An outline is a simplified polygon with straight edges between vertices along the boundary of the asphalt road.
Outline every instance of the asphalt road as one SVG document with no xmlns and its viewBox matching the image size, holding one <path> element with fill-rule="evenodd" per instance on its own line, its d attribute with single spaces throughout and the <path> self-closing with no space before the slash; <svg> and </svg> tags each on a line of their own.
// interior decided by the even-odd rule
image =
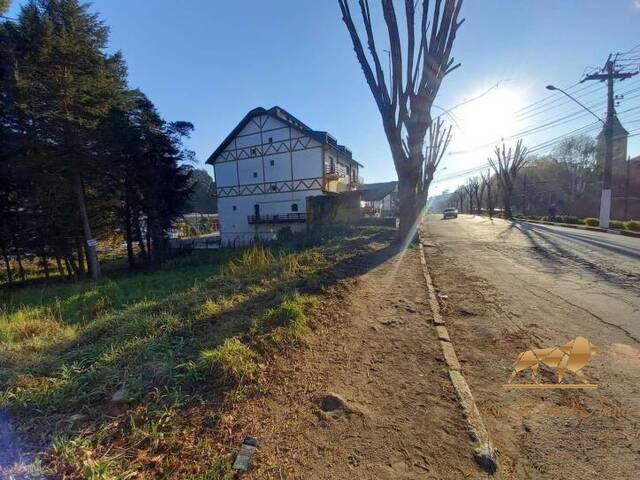
<svg viewBox="0 0 640 480">
<path fill-rule="evenodd" d="M 427 257 L 435 284 L 443 296 L 444 312 L 465 373 L 501 454 L 505 478 L 636 478 L 640 467 L 640 313 L 640 239 L 605 233 L 466 215 L 446 221 L 432 214 L 426 221 Z M 596 390 L 515 390 L 503 387 L 519 354 L 532 348 L 548 348 L 562 345 L 578 336 L 587 337 L 599 349 L 583 370 L 590 382 L 599 385 Z M 573 402 L 588 405 L 589 417 L 574 415 Z M 543 367 L 543 382 L 556 383 L 553 371 Z M 604 407 L 625 412 L 616 419 L 602 414 Z M 518 374 L 516 383 L 531 382 L 530 371 Z M 546 414 L 549 405 L 565 408 L 560 414 Z M 564 382 L 581 383 L 571 373 Z"/>
</svg>

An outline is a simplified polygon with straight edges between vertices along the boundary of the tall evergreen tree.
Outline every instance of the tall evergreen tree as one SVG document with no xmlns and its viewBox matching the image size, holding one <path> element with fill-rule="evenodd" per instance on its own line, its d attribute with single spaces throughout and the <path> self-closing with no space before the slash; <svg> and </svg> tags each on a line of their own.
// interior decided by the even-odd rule
<svg viewBox="0 0 640 480">
<path fill-rule="evenodd" d="M 95 15 L 88 12 L 87 7 L 76 0 L 30 0 L 23 9 L 19 18 L 16 75 L 19 94 L 19 111 L 26 125 L 37 132 L 39 142 L 57 162 L 56 171 L 74 194 L 77 218 L 83 234 L 91 278 L 98 279 L 100 272 L 86 198 L 91 183 L 92 167 L 92 133 L 98 123 L 120 97 L 119 93 L 124 89 L 125 68 L 120 52 L 110 56 L 105 53 L 109 30 Z"/>
</svg>

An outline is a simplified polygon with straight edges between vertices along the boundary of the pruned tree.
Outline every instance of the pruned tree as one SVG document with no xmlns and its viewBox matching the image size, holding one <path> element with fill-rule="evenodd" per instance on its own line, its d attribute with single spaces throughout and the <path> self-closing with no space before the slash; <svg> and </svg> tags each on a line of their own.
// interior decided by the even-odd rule
<svg viewBox="0 0 640 480">
<path fill-rule="evenodd" d="M 455 193 L 459 207 L 459 209 L 458 209 L 460 213 L 463 213 L 464 207 L 464 200 L 466 196 L 466 193 L 464 188 L 463 187 L 459 187 L 456 191 Z"/>
<path fill-rule="evenodd" d="M 469 178 L 466 183 L 463 185 L 463 189 L 468 200 L 469 209 L 469 213 L 473 213 L 473 189 L 470 183 Z"/>
<path fill-rule="evenodd" d="M 482 201 L 482 199 L 486 190 L 487 194 L 487 199 L 486 204 L 488 213 L 490 218 L 492 218 L 494 205 L 493 203 L 492 188 L 492 179 L 490 171 L 488 169 L 486 175 L 483 173 L 480 174 L 481 178 L 480 191 L 480 197 Z"/>
<path fill-rule="evenodd" d="M 439 118 L 429 126 L 429 142 L 426 148 L 425 159 L 421 166 L 421 180 L 419 183 L 419 202 L 422 207 L 426 205 L 428 196 L 428 190 L 437 169 L 448 147 L 452 137 L 451 132 L 451 126 L 444 128 L 444 122 Z"/>
<path fill-rule="evenodd" d="M 510 148 L 507 150 L 504 142 L 501 149 L 499 146 L 495 146 L 495 159 L 489 157 L 488 161 L 495 173 L 501 190 L 505 216 L 507 218 L 512 218 L 512 197 L 514 185 L 517 175 L 520 170 L 527 162 L 527 149 L 522 144 L 522 140 L 518 140 L 515 149 Z"/>
<path fill-rule="evenodd" d="M 368 0 L 358 0 L 364 27 L 369 56 L 367 55 L 352 15 L 348 0 L 338 0 L 344 22 L 350 35 L 355 52 L 382 118 L 383 127 L 389 144 L 399 182 L 400 220 L 400 233 L 404 238 L 412 233 L 427 195 L 432 175 L 426 174 L 425 162 L 427 158 L 424 147 L 425 136 L 432 124 L 431 109 L 444 77 L 458 66 L 451 57 L 451 52 L 457 32 L 464 20 L 458 21 L 462 0 L 436 0 L 431 8 L 428 0 L 421 2 L 420 23 L 416 36 L 416 0 L 405 0 L 406 34 L 406 53 L 403 57 L 401 37 L 394 6 L 392 0 L 381 0 L 382 12 L 387 29 L 390 47 L 390 79 L 385 78 L 377 47 L 372 22 L 372 16 Z"/>
<path fill-rule="evenodd" d="M 470 190 L 470 195 L 472 195 L 475 202 L 476 209 L 479 213 L 480 207 L 480 200 L 479 195 L 480 181 L 477 176 L 469 178 L 467 182 L 469 186 Z M 473 208 L 471 212 L 473 214 Z"/>
</svg>

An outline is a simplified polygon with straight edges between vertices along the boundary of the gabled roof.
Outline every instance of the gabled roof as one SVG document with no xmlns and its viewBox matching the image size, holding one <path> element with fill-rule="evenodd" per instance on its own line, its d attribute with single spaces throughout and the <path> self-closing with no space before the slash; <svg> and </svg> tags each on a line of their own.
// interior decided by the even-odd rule
<svg viewBox="0 0 640 480">
<path fill-rule="evenodd" d="M 285 110 L 278 106 L 274 106 L 268 110 L 262 107 L 258 107 L 250 111 L 245 116 L 217 148 L 208 158 L 206 163 L 213 165 L 216 159 L 227 147 L 231 142 L 249 122 L 253 117 L 263 115 L 268 115 L 284 123 L 301 131 L 320 143 L 327 145 L 339 151 L 348 156 L 348 158 L 362 168 L 365 167 L 352 158 L 351 151 L 343 145 L 339 145 L 335 139 L 330 134 L 325 131 L 317 131 L 312 129 Z"/>
<path fill-rule="evenodd" d="M 381 200 L 391 193 L 396 189 L 398 181 L 392 181 L 390 182 L 374 183 L 368 184 L 364 184 L 359 187 L 357 191 L 361 192 L 361 200 L 366 201 L 374 201 Z"/>
</svg>

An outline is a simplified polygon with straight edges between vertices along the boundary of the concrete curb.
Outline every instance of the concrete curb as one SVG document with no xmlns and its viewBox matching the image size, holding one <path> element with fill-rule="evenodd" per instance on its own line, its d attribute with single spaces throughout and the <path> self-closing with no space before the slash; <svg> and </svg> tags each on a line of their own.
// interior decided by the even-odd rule
<svg viewBox="0 0 640 480">
<path fill-rule="evenodd" d="M 461 371 L 460 365 L 443 318 L 441 314 L 434 286 L 427 267 L 422 238 L 422 233 L 419 229 L 419 243 L 420 261 L 428 290 L 428 298 L 437 334 L 445 361 L 449 370 L 449 375 L 453 386 L 456 391 L 467 425 L 470 436 L 475 445 L 474 458 L 480 467 L 489 473 L 495 473 L 499 465 L 497 456 L 489 438 L 488 432 L 476 404 L 470 389 Z"/>
<path fill-rule="evenodd" d="M 523 219 L 515 218 L 514 221 L 529 223 L 548 225 L 561 226 L 561 227 L 600 232 L 633 237 L 640 238 L 640 232 L 636 232 L 628 230 L 604 229 L 605 228 L 587 226 L 583 225 L 569 224 L 556 222 L 552 222 L 539 220 L 535 220 Z"/>
</svg>

